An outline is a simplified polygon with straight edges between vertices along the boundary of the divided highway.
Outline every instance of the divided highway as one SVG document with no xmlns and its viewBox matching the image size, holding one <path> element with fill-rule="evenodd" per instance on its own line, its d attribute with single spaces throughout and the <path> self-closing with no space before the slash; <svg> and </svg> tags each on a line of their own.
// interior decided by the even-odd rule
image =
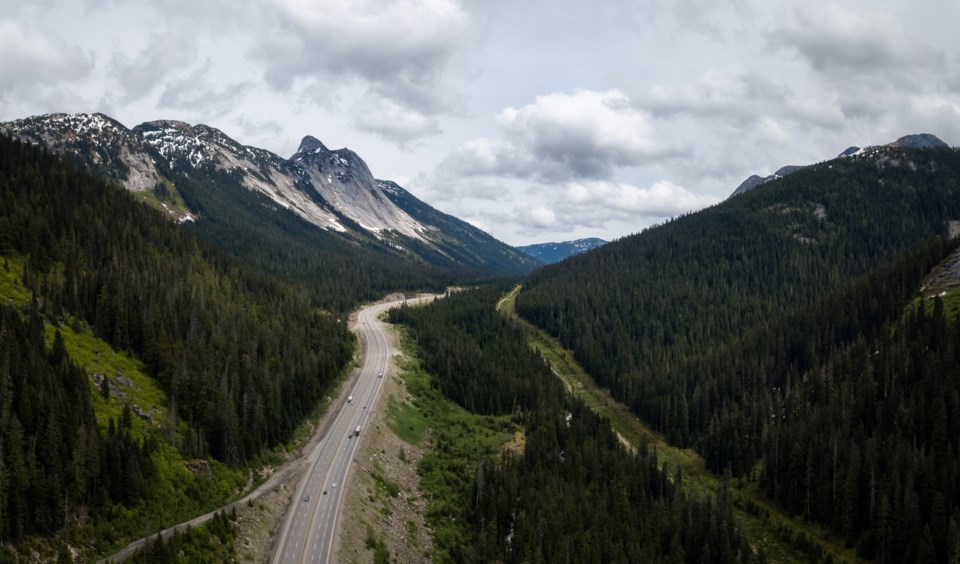
<svg viewBox="0 0 960 564">
<path fill-rule="evenodd" d="M 357 326 L 364 353 L 362 368 L 349 394 L 349 401 L 340 404 L 341 408 L 326 434 L 308 457 L 309 467 L 299 484 L 274 545 L 272 561 L 278 563 L 331 562 L 334 551 L 334 536 L 345 483 L 359 442 L 357 434 L 366 432 L 366 424 L 384 381 L 389 359 L 392 353 L 384 324 L 377 317 L 385 311 L 399 305 L 404 301 L 393 301 L 367 307 L 359 312 Z"/>
</svg>

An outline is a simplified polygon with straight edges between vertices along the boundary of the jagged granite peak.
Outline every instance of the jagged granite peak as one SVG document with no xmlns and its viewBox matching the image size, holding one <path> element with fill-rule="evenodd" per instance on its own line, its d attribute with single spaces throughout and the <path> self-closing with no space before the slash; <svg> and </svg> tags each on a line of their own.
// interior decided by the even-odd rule
<svg viewBox="0 0 960 564">
<path fill-rule="evenodd" d="M 308 135 L 303 138 L 297 151 L 294 156 L 291 157 L 291 160 L 295 160 L 296 156 L 300 154 L 315 153 L 326 153 L 330 151 L 318 138 Z"/>
<path fill-rule="evenodd" d="M 323 200 L 365 229 L 376 234 L 381 238 L 391 231 L 420 241 L 429 228 L 416 220 L 384 195 L 366 163 L 355 153 L 348 149 L 329 150 L 316 138 L 307 135 L 303 140 L 297 153 L 291 157 L 291 161 L 301 171 L 301 175 Z"/>
<path fill-rule="evenodd" d="M 890 145 L 907 148 L 947 148 L 950 146 L 934 135 L 927 133 L 921 133 L 903 136 Z"/>
<path fill-rule="evenodd" d="M 541 261 L 548 264 L 559 262 L 572 256 L 578 255 L 606 244 L 607 241 L 599 238 L 583 238 L 575 240 L 560 242 L 553 242 L 520 246 L 515 248 Z"/>
</svg>

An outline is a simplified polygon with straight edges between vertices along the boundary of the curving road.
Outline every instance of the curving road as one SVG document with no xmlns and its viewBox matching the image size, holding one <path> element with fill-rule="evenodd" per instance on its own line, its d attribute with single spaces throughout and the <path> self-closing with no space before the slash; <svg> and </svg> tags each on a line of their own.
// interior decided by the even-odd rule
<svg viewBox="0 0 960 564">
<path fill-rule="evenodd" d="M 369 306 L 358 312 L 357 330 L 363 346 L 364 358 L 361 371 L 348 395 L 353 399 L 341 404 L 341 408 L 324 436 L 308 457 L 309 468 L 300 482 L 274 546 L 272 561 L 278 563 L 329 562 L 334 552 L 334 535 L 344 487 L 359 441 L 355 431 L 365 432 L 366 423 L 383 383 L 392 352 L 384 324 L 377 319 L 381 313 L 401 304 L 403 299 Z"/>
</svg>

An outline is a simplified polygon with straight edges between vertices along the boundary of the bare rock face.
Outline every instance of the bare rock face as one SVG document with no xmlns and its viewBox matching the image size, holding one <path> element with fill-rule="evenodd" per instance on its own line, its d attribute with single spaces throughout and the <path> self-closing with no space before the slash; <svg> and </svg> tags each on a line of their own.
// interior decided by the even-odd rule
<svg viewBox="0 0 960 564">
<path fill-rule="evenodd" d="M 426 228 L 397 206 L 386 196 L 364 161 L 352 151 L 346 148 L 332 151 L 311 135 L 303 139 L 298 151 L 290 159 L 309 181 L 310 185 L 325 201 L 365 229 L 377 233 L 392 230 L 416 239 L 422 239 L 421 234 Z"/>
</svg>

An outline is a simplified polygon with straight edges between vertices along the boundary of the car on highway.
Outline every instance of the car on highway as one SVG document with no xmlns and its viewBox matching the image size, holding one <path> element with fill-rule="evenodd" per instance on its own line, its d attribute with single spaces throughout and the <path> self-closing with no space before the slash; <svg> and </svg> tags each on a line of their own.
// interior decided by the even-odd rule
<svg viewBox="0 0 960 564">
<path fill-rule="evenodd" d="M 310 500 L 310 495 L 305 495 L 303 499 L 304 502 L 309 502 Z"/>
</svg>

